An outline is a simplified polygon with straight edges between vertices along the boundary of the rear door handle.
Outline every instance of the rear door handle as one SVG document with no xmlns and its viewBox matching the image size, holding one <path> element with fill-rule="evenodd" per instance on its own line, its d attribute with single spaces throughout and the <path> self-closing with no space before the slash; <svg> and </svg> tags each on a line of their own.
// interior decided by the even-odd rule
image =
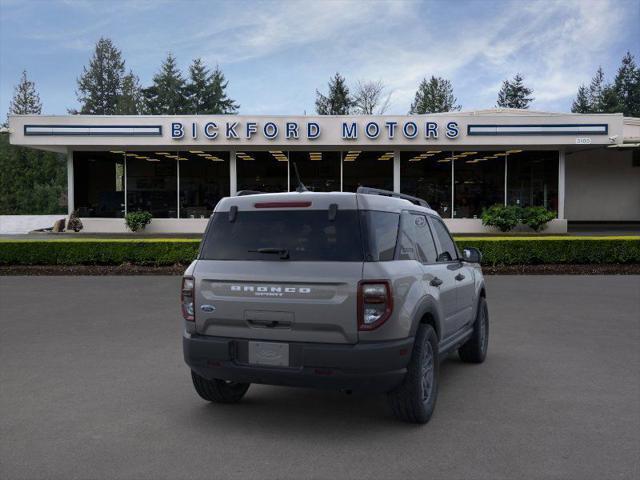
<svg viewBox="0 0 640 480">
<path fill-rule="evenodd" d="M 440 287 L 438 286 L 442 285 L 443 281 L 437 277 L 435 277 L 430 281 L 430 285 L 436 287 Z"/>
<path fill-rule="evenodd" d="M 456 279 L 454 280 L 460 281 L 464 279 L 466 277 L 462 274 L 460 273 L 454 277 Z"/>
</svg>

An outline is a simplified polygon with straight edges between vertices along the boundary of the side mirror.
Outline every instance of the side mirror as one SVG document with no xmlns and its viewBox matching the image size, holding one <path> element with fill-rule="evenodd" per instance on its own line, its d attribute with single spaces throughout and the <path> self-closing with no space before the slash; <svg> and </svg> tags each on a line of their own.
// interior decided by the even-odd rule
<svg viewBox="0 0 640 480">
<path fill-rule="evenodd" d="M 477 248 L 471 247 L 465 247 L 462 252 L 463 261 L 471 263 L 481 263 L 482 259 L 482 254 Z"/>
</svg>

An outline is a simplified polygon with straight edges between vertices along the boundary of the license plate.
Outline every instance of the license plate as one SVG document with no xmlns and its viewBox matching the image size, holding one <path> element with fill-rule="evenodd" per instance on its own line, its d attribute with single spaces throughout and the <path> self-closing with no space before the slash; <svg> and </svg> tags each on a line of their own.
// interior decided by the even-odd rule
<svg viewBox="0 0 640 480">
<path fill-rule="evenodd" d="M 285 343 L 261 342 L 249 341 L 248 358 L 250 364 L 289 367 L 289 344 Z"/>
</svg>

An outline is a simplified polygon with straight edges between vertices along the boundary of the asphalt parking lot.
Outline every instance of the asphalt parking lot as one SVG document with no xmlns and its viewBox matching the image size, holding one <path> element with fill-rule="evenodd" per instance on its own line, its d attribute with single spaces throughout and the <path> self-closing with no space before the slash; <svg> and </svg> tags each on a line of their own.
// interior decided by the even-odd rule
<svg viewBox="0 0 640 480">
<path fill-rule="evenodd" d="M 335 479 L 346 478 L 523 479 L 527 478 L 590 479 L 640 478 L 640 276 L 509 276 L 488 278 L 491 335 L 488 360 L 472 367 L 452 358 L 443 363 L 438 407 L 432 421 L 423 427 L 395 422 L 382 397 L 253 385 L 242 403 L 234 406 L 209 405 L 197 397 L 182 359 L 177 277 L 0 277 L 0 478 L 56 479 L 303 478 Z"/>
</svg>

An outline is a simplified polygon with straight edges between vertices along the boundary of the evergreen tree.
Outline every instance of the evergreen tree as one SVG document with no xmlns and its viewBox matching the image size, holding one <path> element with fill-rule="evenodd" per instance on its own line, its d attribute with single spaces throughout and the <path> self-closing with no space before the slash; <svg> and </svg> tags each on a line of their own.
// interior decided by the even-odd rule
<svg viewBox="0 0 640 480">
<path fill-rule="evenodd" d="M 217 65 L 208 82 L 208 89 L 210 93 L 208 109 L 206 113 L 219 114 L 236 114 L 240 106 L 233 100 L 227 97 L 226 90 L 228 84 L 222 71 L 221 71 Z"/>
<path fill-rule="evenodd" d="M 503 82 L 502 87 L 498 94 L 497 106 L 504 108 L 527 109 L 534 98 L 530 96 L 533 92 L 533 90 L 525 86 L 523 82 L 524 78 L 520 74 L 516 74 L 512 81 L 506 80 Z"/>
<path fill-rule="evenodd" d="M 147 110 L 152 114 L 166 114 L 170 115 L 188 113 L 188 105 L 185 88 L 186 84 L 178 67 L 175 57 L 169 53 L 163 63 L 159 72 L 153 78 L 153 82 L 152 86 L 142 91 L 145 97 Z"/>
<path fill-rule="evenodd" d="M 633 55 L 629 52 L 623 57 L 621 65 L 618 70 L 613 86 L 617 97 L 619 101 L 619 105 L 625 116 L 629 116 L 640 117 L 640 70 L 636 65 Z"/>
<path fill-rule="evenodd" d="M 329 91 L 327 97 L 316 89 L 316 110 L 319 115 L 346 115 L 350 113 L 355 103 L 351 97 L 345 79 L 337 72 L 334 77 L 329 80 Z"/>
<path fill-rule="evenodd" d="M 9 135 L 0 135 L 0 214 L 44 214 L 63 213 L 67 210 L 65 206 L 66 182 L 66 158 L 59 154 L 10 145 L 9 140 Z M 28 80 L 24 71 L 10 103 L 10 114 L 40 114 L 42 107 L 34 83 Z"/>
<path fill-rule="evenodd" d="M 604 112 L 604 93 L 607 86 L 605 80 L 604 72 L 600 65 L 597 70 L 589 85 L 589 100 L 591 113 L 600 113 Z"/>
<path fill-rule="evenodd" d="M 144 100 L 138 77 L 130 71 L 130 72 L 122 78 L 121 92 L 117 100 L 116 110 L 117 114 L 128 115 L 138 115 L 144 113 Z"/>
<path fill-rule="evenodd" d="M 431 76 L 429 80 L 425 78 L 421 81 L 410 109 L 409 114 L 422 114 L 443 112 L 456 111 L 460 110 L 461 106 L 456 104 L 457 100 L 453 93 L 453 88 L 450 81 L 440 77 Z"/>
<path fill-rule="evenodd" d="M 228 84 L 223 73 L 217 65 L 211 74 L 204 64 L 201 59 L 195 59 L 189 69 L 190 77 L 186 89 L 189 112 L 195 114 L 232 114 L 236 113 L 239 107 L 233 100 L 228 98 L 225 92 Z"/>
<path fill-rule="evenodd" d="M 578 90 L 576 98 L 572 103 L 571 112 L 574 113 L 591 113 L 591 105 L 590 101 L 589 92 L 585 86 L 581 85 Z"/>
<path fill-rule="evenodd" d="M 33 114 L 41 114 L 42 106 L 40 99 L 35 87 L 35 83 L 27 79 L 27 70 L 23 70 L 19 84 L 14 88 L 14 95 L 10 103 L 9 109 L 9 113 L 18 115 Z"/>
<path fill-rule="evenodd" d="M 120 52 L 109 38 L 100 38 L 96 45 L 95 50 L 88 67 L 83 67 L 83 73 L 77 81 L 78 85 L 77 98 L 81 105 L 80 113 L 85 114 L 112 115 L 117 113 L 117 106 L 122 87 L 122 82 L 125 75 L 125 63 Z"/>
</svg>

